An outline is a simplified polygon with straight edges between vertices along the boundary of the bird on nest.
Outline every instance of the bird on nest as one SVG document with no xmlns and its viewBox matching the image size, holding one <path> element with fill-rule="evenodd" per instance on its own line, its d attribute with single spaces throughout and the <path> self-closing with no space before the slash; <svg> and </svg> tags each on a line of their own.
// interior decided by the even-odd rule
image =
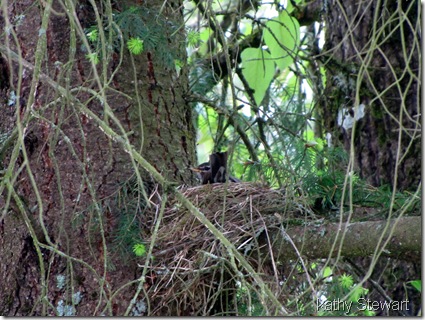
<svg viewBox="0 0 425 320">
<path fill-rule="evenodd" d="M 191 168 L 192 171 L 196 172 L 202 184 L 215 183 L 225 183 L 226 181 L 227 159 L 228 155 L 226 150 L 226 152 L 218 152 L 211 154 L 209 158 L 210 158 L 209 162 L 205 162 L 201 164 L 195 168 Z M 236 178 L 229 175 L 229 182 L 242 182 Z"/>
</svg>

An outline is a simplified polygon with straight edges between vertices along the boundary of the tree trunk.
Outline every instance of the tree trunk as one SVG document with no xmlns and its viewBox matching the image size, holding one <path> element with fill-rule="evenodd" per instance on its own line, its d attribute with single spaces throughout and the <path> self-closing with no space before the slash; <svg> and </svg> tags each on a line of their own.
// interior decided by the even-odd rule
<svg viewBox="0 0 425 320">
<path fill-rule="evenodd" d="M 53 0 L 40 3 L 26 0 L 3 5 L 0 26 L 2 35 L 0 79 L 1 103 L 0 133 L 10 138 L 8 150 L 0 149 L 4 178 L 0 188 L 0 206 L 3 210 L 0 225 L 0 277 L 3 281 L 0 296 L 0 314 L 11 316 L 44 315 L 123 315 L 135 294 L 135 285 L 122 286 L 139 277 L 141 272 L 135 261 L 111 249 L 125 230 L 117 229 L 136 225 L 148 201 L 142 194 L 153 187 L 151 176 L 139 167 L 116 139 L 111 139 L 87 111 L 92 112 L 112 128 L 122 139 L 126 139 L 170 182 L 192 184 L 194 178 L 188 167 L 195 165 L 195 137 L 190 107 L 184 100 L 188 82 L 187 72 L 184 66 L 178 74 L 173 66 L 166 65 L 156 50 L 145 51 L 139 56 L 131 56 L 126 49 L 120 54 L 121 37 L 115 33 L 117 48 L 111 50 L 105 41 L 96 67 L 89 61 L 87 43 L 83 43 L 83 31 L 100 23 L 106 31 L 116 27 L 111 25 L 111 8 L 103 2 L 81 1 L 66 1 L 64 6 Z M 176 60 L 185 61 L 184 28 L 177 29 L 183 24 L 180 1 L 148 1 L 143 9 L 151 14 L 141 17 L 148 25 L 156 15 L 175 28 L 157 30 L 168 37 L 169 48 L 159 48 L 171 52 Z M 142 314 L 141 307 L 136 304 L 129 314 Z M 125 10 L 124 3 L 113 4 L 118 12 Z M 127 1 L 126 5 L 140 6 L 139 1 Z M 125 207 L 129 198 L 135 207 Z M 97 12 L 103 20 L 96 20 Z M 135 297 L 138 304 L 143 297 Z M 131 241 L 126 248 L 131 252 Z"/>
<path fill-rule="evenodd" d="M 356 169 L 362 177 L 375 186 L 390 185 L 402 190 L 416 190 L 421 178 L 420 113 L 420 51 L 421 1 L 402 1 L 392 0 L 359 2 L 347 0 L 328 1 L 325 18 L 327 26 L 338 26 L 326 28 L 326 39 L 323 61 L 327 72 L 326 97 L 321 104 L 321 112 L 326 130 L 332 134 L 334 144 L 340 143 L 349 151 L 353 143 Z M 354 129 L 354 139 L 351 143 L 351 134 Z M 355 127 L 353 129 L 353 119 L 357 119 Z"/>
<path fill-rule="evenodd" d="M 319 106 L 325 130 L 332 134 L 333 145 L 341 145 L 348 151 L 354 162 L 354 171 L 371 184 L 378 187 L 388 185 L 396 190 L 419 191 L 421 179 L 421 147 L 420 143 L 421 121 L 421 1 L 400 1 L 396 0 L 368 1 L 330 0 L 325 9 L 326 35 L 323 60 L 326 71 L 326 94 Z M 373 265 L 373 274 L 365 273 L 363 278 L 384 282 L 392 299 L 400 301 L 406 297 L 417 306 L 421 293 L 405 284 L 412 280 L 421 279 L 418 264 L 400 260 L 396 261 L 382 257 L 375 265 L 372 258 L 356 258 L 354 262 L 370 272 Z M 377 300 L 385 298 L 372 292 L 370 296 Z M 411 315 L 416 314 L 417 307 L 409 309 Z M 393 284 L 386 279 L 398 279 Z M 398 270 L 395 277 L 394 269 Z"/>
</svg>

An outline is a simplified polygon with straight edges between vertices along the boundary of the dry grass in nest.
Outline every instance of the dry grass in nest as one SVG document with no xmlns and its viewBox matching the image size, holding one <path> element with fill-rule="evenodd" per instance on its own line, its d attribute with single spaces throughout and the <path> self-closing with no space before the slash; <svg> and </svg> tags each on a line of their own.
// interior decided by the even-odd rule
<svg viewBox="0 0 425 320">
<path fill-rule="evenodd" d="M 153 254 L 155 258 L 153 268 L 156 279 L 151 298 L 157 297 L 156 308 L 152 314 L 164 314 L 176 315 L 177 311 L 184 315 L 204 315 L 209 314 L 214 298 L 211 294 L 214 286 L 216 291 L 224 282 L 217 284 L 217 278 L 211 275 L 221 273 L 221 268 L 228 270 L 232 269 L 227 250 L 215 236 L 185 208 L 176 200 L 170 200 L 167 204 L 157 237 Z M 251 183 L 233 183 L 231 184 L 216 184 L 191 187 L 180 190 L 226 237 L 235 247 L 245 254 L 249 253 L 253 248 L 259 235 L 263 231 L 280 225 L 284 219 L 300 214 L 300 209 L 283 191 L 271 189 L 262 185 Z M 152 228 L 157 217 L 158 211 L 151 217 Z M 256 262 L 256 266 L 261 266 L 262 262 Z"/>
</svg>

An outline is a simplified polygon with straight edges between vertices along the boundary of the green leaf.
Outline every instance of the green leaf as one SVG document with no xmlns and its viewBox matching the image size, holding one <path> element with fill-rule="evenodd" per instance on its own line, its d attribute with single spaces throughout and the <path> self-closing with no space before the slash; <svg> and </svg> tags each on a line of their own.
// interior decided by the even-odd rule
<svg viewBox="0 0 425 320">
<path fill-rule="evenodd" d="M 326 278 L 332 275 L 332 269 L 330 267 L 326 267 L 323 271 L 323 278 Z"/>
<path fill-rule="evenodd" d="M 208 40 L 210 37 L 210 36 L 214 34 L 211 28 L 205 27 L 207 28 L 203 28 L 201 32 L 199 34 L 199 49 L 198 47 L 199 53 L 200 55 L 204 55 L 208 53 L 209 51 L 209 47 Z"/>
<path fill-rule="evenodd" d="M 130 38 L 127 43 L 127 46 L 129 50 L 132 54 L 137 55 L 143 52 L 144 48 L 144 44 L 142 39 L 138 38 Z"/>
<path fill-rule="evenodd" d="M 366 294 L 367 293 L 367 289 L 366 289 L 361 286 L 356 286 L 351 292 L 350 297 L 349 297 L 351 301 L 355 302 L 359 301 L 360 297 Z"/>
<path fill-rule="evenodd" d="M 420 293 L 421 291 L 421 280 L 414 280 L 407 283 L 411 284 L 416 290 L 418 290 Z"/>
<path fill-rule="evenodd" d="M 146 248 L 143 244 L 139 243 L 136 243 L 133 247 L 133 251 L 135 255 L 139 257 L 144 255 L 146 252 Z"/>
<path fill-rule="evenodd" d="M 276 62 L 277 66 L 282 70 L 292 64 L 297 51 L 298 46 L 300 42 L 300 27 L 298 21 L 292 17 L 285 11 L 282 11 L 278 17 L 266 23 L 266 28 L 263 34 L 265 42 L 270 50 L 272 59 Z"/>
<path fill-rule="evenodd" d="M 260 105 L 271 82 L 273 78 L 275 69 L 275 65 L 271 58 L 269 53 L 259 48 L 247 48 L 241 53 L 242 67 L 242 72 L 251 89 L 255 90 L 254 91 L 254 96 L 256 104 Z"/>
<path fill-rule="evenodd" d="M 308 128 L 305 132 L 304 130 L 304 139 L 308 141 L 310 140 L 314 140 L 315 139 L 315 135 L 313 130 L 309 129 Z"/>
<path fill-rule="evenodd" d="M 287 5 L 285 11 L 289 13 L 291 13 L 295 8 L 293 4 L 292 4 L 293 2 L 296 6 L 297 5 L 302 1 L 300 0 L 294 0 L 290 1 L 287 1 Z"/>
<path fill-rule="evenodd" d="M 375 316 L 376 314 L 376 312 L 367 308 L 364 310 L 364 315 L 368 317 Z"/>
</svg>

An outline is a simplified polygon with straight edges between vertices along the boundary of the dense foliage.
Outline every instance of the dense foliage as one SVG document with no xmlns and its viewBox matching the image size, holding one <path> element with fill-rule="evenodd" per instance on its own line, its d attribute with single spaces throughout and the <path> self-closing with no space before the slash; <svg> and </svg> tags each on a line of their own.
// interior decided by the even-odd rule
<svg viewBox="0 0 425 320">
<path fill-rule="evenodd" d="M 341 2 L 296 0 L 280 1 L 239 0 L 189 1 L 82 1 L 77 9 L 73 0 L 57 3 L 50 0 L 36 8 L 42 24 L 33 57 L 24 56 L 33 49 L 21 50 L 18 44 L 29 40 L 19 34 L 20 20 L 26 17 L 1 5 L 0 27 L 10 43 L 0 45 L 0 106 L 8 120 L 0 120 L 0 206 L 0 238 L 10 261 L 25 260 L 24 272 L 8 274 L 7 285 L 13 289 L 0 311 L 18 310 L 16 314 L 97 315 L 117 315 L 117 310 L 126 315 L 255 315 L 340 316 L 407 315 L 418 314 L 421 285 L 416 242 L 411 246 L 391 240 L 398 222 L 407 216 L 417 216 L 421 209 L 420 183 L 399 187 L 398 170 L 402 170 L 404 182 L 413 171 L 420 132 L 419 114 L 409 113 L 406 104 L 414 82 L 420 92 L 420 68 L 409 67 L 418 55 L 420 35 L 410 16 L 420 17 L 420 8 L 411 3 L 375 2 L 376 7 L 384 6 L 383 16 L 374 15 L 365 45 L 355 58 L 337 59 L 347 39 L 363 40 L 356 22 L 371 4 L 359 3 L 357 11 Z M 194 177 L 195 139 L 198 164 L 208 160 L 210 153 L 228 151 L 228 170 L 243 182 L 196 186 Z M 344 237 L 372 238 L 370 234 L 352 233 L 352 227 L 376 221 L 377 241 L 351 254 L 343 251 Z M 374 85 L 388 80 L 372 72 L 383 69 L 369 63 L 378 51 L 396 79 L 381 93 Z M 334 14 L 350 28 L 341 43 L 334 44 L 329 31 L 338 27 L 326 23 L 338 7 L 345 14 Z M 17 298 L 33 281 L 40 290 L 21 308 Z M 391 111 L 385 93 L 399 90 L 400 109 Z M 374 181 L 360 165 L 367 154 L 371 171 L 381 172 Z M 403 46 L 396 55 L 385 46 L 394 36 Z M 62 34 L 69 35 L 69 48 L 63 51 Z M 413 39 L 414 50 L 407 52 L 407 39 Z M 286 259 L 278 254 L 290 251 L 296 254 Z M 323 242 L 309 242 L 312 232 Z M 391 181 L 373 184 L 382 177 L 392 177 Z M 379 158 L 386 146 L 390 158 Z M 398 305 L 404 296 L 411 304 Z M 370 139 L 376 144 L 357 145 Z M 401 239 L 410 239 L 406 233 L 401 231 Z M 413 252 L 398 252 L 406 247 Z"/>
</svg>

